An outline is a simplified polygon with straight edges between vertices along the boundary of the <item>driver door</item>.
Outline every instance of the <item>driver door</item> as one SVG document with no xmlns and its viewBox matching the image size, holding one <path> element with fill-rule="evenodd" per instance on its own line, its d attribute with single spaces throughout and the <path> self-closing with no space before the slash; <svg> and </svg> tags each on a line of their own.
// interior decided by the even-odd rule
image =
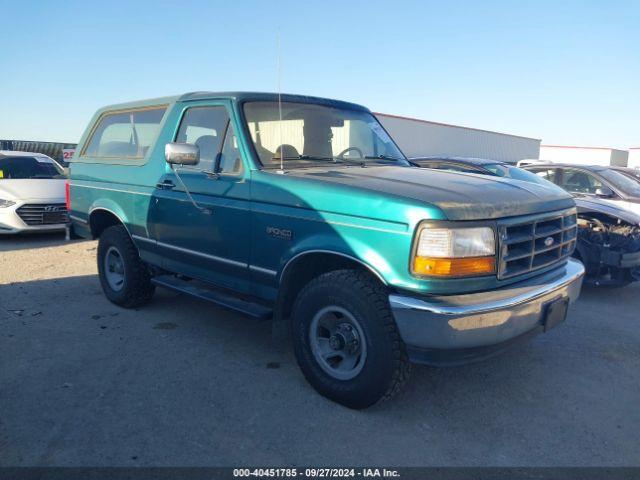
<svg viewBox="0 0 640 480">
<path fill-rule="evenodd" d="M 174 142 L 196 144 L 200 150 L 200 163 L 194 166 L 184 167 L 166 165 L 165 173 L 159 181 L 151 203 L 150 222 L 165 268 L 173 272 L 208 281 L 216 285 L 247 293 L 250 291 L 248 266 L 250 251 L 250 193 L 248 171 L 240 153 L 236 132 L 229 103 L 224 102 L 209 102 L 185 106 Z"/>
</svg>

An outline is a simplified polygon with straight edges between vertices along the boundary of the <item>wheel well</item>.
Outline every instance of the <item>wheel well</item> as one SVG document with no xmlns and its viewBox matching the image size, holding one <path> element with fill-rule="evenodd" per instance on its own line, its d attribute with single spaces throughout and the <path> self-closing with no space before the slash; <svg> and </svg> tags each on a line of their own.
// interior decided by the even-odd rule
<svg viewBox="0 0 640 480">
<path fill-rule="evenodd" d="M 327 252 L 315 252 L 302 255 L 286 266 L 281 278 L 275 318 L 277 320 L 283 320 L 289 317 L 295 300 L 302 289 L 313 279 L 325 273 L 336 270 L 347 269 L 362 271 L 378 282 L 383 283 L 382 279 L 366 265 L 352 258 L 338 254 Z"/>
<path fill-rule="evenodd" d="M 108 210 L 100 209 L 96 209 L 90 214 L 89 223 L 93 238 L 99 238 L 102 233 L 105 229 L 115 225 L 121 225 L 122 221 L 114 214 Z"/>
</svg>

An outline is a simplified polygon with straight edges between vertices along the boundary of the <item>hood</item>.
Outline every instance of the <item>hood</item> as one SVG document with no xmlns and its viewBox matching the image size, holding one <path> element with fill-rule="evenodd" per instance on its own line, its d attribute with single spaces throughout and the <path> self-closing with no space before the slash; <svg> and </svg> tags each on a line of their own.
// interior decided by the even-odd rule
<svg viewBox="0 0 640 480">
<path fill-rule="evenodd" d="M 579 212 L 600 212 L 618 218 L 635 225 L 640 225 L 640 204 L 628 202 L 621 200 L 614 200 L 596 197 L 581 196 L 574 198 Z"/>
<path fill-rule="evenodd" d="M 65 187 L 66 179 L 0 179 L 0 198 L 11 200 L 54 200 L 64 202 L 65 196 Z"/>
<path fill-rule="evenodd" d="M 416 167 L 375 166 L 363 168 L 355 167 L 334 169 L 329 171 L 316 169 L 288 171 L 288 176 L 314 179 L 355 188 L 366 189 L 427 203 L 439 207 L 449 220 L 470 220 L 493 219 L 551 211 L 574 207 L 575 203 L 572 197 L 559 187 L 548 186 L 491 176 L 426 169 Z"/>
</svg>

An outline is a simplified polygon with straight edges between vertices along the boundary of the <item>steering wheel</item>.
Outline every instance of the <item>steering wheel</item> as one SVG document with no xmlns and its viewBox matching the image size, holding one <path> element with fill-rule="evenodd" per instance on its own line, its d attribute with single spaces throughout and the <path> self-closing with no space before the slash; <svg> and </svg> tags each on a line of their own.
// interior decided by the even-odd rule
<svg viewBox="0 0 640 480">
<path fill-rule="evenodd" d="M 361 149 L 357 147 L 352 147 L 347 148 L 340 152 L 337 156 L 338 159 L 343 159 L 345 154 L 351 151 L 357 151 L 360 156 L 361 159 L 365 157 Z"/>
</svg>

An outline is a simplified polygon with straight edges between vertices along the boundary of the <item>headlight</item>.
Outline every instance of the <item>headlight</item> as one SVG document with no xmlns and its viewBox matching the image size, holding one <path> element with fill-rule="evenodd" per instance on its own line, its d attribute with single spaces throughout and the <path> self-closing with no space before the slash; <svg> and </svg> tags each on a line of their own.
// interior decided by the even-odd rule
<svg viewBox="0 0 640 480">
<path fill-rule="evenodd" d="M 453 277 L 485 275 L 495 273 L 495 238 L 493 229 L 488 227 L 460 228 L 446 228 L 422 226 L 418 233 L 414 256 L 412 260 L 412 274 L 419 275 L 441 277 Z"/>
<path fill-rule="evenodd" d="M 3 199 L 0 199 L 0 208 L 4 208 L 9 207 L 15 204 L 15 202 Z"/>
</svg>

